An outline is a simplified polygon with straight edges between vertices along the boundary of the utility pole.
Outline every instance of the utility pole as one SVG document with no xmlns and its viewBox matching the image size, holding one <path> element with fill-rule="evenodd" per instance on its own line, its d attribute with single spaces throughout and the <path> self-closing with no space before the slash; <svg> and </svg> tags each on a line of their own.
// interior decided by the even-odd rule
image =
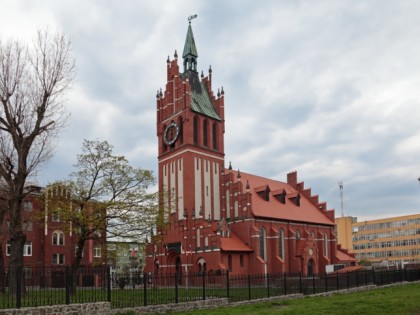
<svg viewBox="0 0 420 315">
<path fill-rule="evenodd" d="M 344 210 L 343 193 L 343 181 L 339 181 L 338 185 L 339 185 L 340 190 L 340 194 L 341 208 L 341 216 L 344 217 Z M 419 180 L 420 182 L 420 179 Z"/>
</svg>

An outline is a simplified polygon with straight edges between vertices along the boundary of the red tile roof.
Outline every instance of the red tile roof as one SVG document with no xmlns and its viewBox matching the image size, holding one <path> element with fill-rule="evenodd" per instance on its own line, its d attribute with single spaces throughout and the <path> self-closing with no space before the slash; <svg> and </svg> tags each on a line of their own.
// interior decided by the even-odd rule
<svg viewBox="0 0 420 315">
<path fill-rule="evenodd" d="M 342 262 L 356 262 L 357 260 L 353 257 L 347 254 L 339 249 L 337 249 L 336 255 L 337 259 L 341 261 Z"/>
<path fill-rule="evenodd" d="M 258 176 L 241 172 L 241 179 L 243 183 L 249 182 L 250 186 L 250 192 L 252 195 L 252 208 L 254 216 L 261 217 L 284 220 L 307 222 L 330 225 L 335 224 L 323 212 L 301 194 L 300 206 L 298 206 L 291 200 L 288 198 L 297 196 L 298 192 L 294 187 L 286 183 Z M 258 195 L 258 191 L 263 187 L 268 186 L 271 192 L 284 189 L 286 194 L 286 201 L 284 205 L 270 193 L 270 200 L 266 201 Z"/>
<path fill-rule="evenodd" d="M 220 238 L 220 246 L 221 250 L 226 251 L 233 251 L 248 252 L 252 252 L 253 250 L 248 246 L 233 233 L 231 232 L 229 238 Z"/>
</svg>

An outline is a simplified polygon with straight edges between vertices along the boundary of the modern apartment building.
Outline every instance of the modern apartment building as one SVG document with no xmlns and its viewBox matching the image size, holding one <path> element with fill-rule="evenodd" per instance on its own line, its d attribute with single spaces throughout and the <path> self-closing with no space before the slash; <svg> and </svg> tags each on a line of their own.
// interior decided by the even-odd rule
<svg viewBox="0 0 420 315">
<path fill-rule="evenodd" d="M 420 262 L 420 214 L 414 214 L 383 219 L 364 221 L 358 222 L 356 217 L 342 217 L 336 218 L 338 243 L 344 248 L 355 254 L 356 259 L 361 260 L 367 260 L 373 262 L 386 262 L 396 265 L 401 266 L 407 263 Z"/>
</svg>

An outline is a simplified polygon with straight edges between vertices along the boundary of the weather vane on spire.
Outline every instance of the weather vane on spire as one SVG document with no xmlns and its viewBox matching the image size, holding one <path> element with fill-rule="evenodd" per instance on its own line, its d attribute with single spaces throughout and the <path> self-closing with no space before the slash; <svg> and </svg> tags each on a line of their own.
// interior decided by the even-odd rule
<svg viewBox="0 0 420 315">
<path fill-rule="evenodd" d="M 191 20 L 197 18 L 197 14 L 195 14 L 188 17 L 189 24 L 190 22 L 191 24 Z"/>
</svg>

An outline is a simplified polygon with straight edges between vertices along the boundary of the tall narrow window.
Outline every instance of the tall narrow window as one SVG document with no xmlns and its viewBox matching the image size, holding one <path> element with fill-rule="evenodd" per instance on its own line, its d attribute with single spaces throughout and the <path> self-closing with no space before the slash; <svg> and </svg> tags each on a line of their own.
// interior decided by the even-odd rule
<svg viewBox="0 0 420 315">
<path fill-rule="evenodd" d="M 178 127 L 179 125 L 179 144 L 183 144 L 183 121 L 181 117 L 179 120 Z"/>
<path fill-rule="evenodd" d="M 261 227 L 259 232 L 260 244 L 260 254 L 259 256 L 264 260 L 266 260 L 266 232 L 264 227 Z"/>
<path fill-rule="evenodd" d="M 194 144 L 198 144 L 198 118 L 196 117 L 194 117 L 193 122 L 193 138 Z"/>
<path fill-rule="evenodd" d="M 213 145 L 213 149 L 216 150 L 218 149 L 217 134 L 217 127 L 216 123 L 213 123 L 212 128 L 212 135 Z"/>
<path fill-rule="evenodd" d="M 284 256 L 284 232 L 285 231 L 281 230 L 279 232 L 279 257 L 282 259 L 286 258 Z"/>
<path fill-rule="evenodd" d="M 300 232 L 299 230 L 296 230 L 295 236 L 296 240 L 300 240 L 301 239 Z"/>
<path fill-rule="evenodd" d="M 327 257 L 328 257 L 328 238 L 327 233 L 324 233 L 324 256 Z"/>
<path fill-rule="evenodd" d="M 204 146 L 208 146 L 208 124 L 207 120 L 204 120 L 203 123 L 203 144 Z"/>
</svg>

